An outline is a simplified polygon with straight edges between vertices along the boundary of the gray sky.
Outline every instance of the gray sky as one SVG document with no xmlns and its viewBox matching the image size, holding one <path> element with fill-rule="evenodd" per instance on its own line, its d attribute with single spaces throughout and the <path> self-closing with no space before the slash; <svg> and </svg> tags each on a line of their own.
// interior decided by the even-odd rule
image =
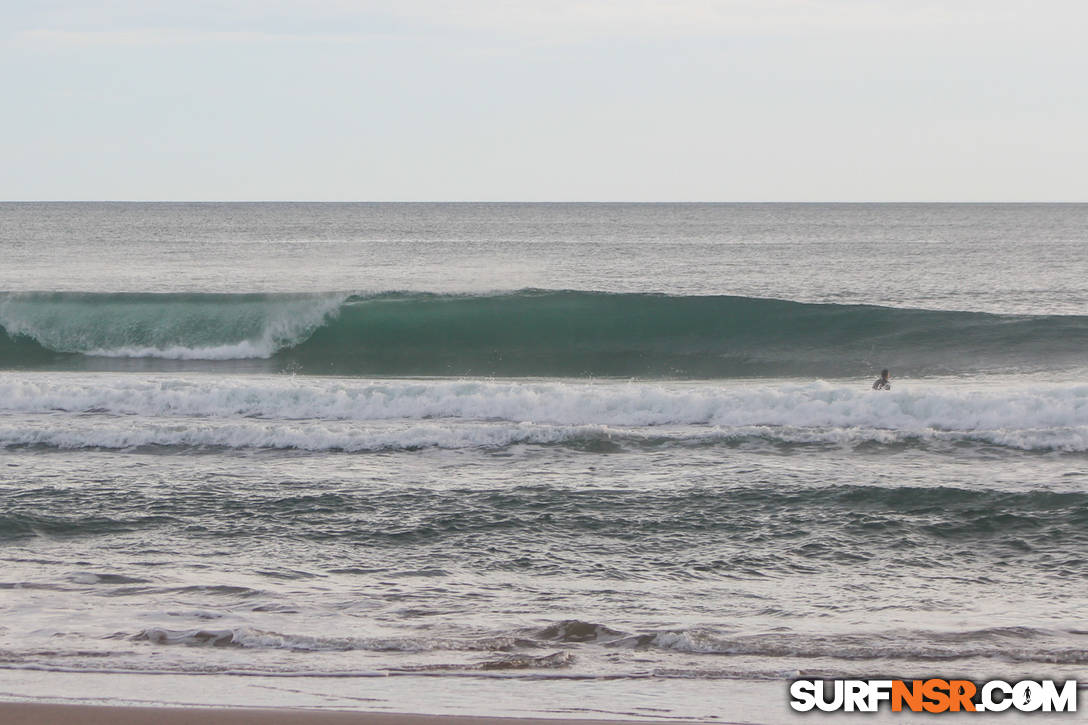
<svg viewBox="0 0 1088 725">
<path fill-rule="evenodd" d="M 840 201 L 1088 201 L 1088 4 L 1080 1 L 948 0 L 505 0 L 267 0 L 102 0 L 5 2 L 0 55 L 3 86 L 1 199 Z"/>
</svg>

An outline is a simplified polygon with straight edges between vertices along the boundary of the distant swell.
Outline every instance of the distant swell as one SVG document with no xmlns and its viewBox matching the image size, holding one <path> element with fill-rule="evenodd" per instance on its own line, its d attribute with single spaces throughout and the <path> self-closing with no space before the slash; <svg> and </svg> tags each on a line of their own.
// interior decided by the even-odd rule
<svg viewBox="0 0 1088 725">
<path fill-rule="evenodd" d="M 327 374 L 703 378 L 796 376 L 825 377 L 855 375 L 892 364 L 898 374 L 940 374 L 974 371 L 1042 369 L 1081 365 L 1088 350 L 1088 316 L 1004 316 L 981 313 L 913 310 L 851 305 L 811 304 L 757 298 L 526 290 L 514 293 L 474 296 L 387 293 L 373 296 L 320 295 L 9 293 L 0 296 L 0 366 L 9 368 L 130 369 L 139 360 L 145 369 L 189 368 L 214 361 L 248 361 L 249 369 Z"/>
</svg>

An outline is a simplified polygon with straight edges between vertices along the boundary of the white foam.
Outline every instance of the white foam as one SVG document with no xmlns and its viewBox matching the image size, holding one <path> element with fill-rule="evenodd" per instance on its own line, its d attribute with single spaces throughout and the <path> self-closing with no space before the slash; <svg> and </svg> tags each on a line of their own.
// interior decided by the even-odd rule
<svg viewBox="0 0 1088 725">
<path fill-rule="evenodd" d="M 123 314 L 133 315 L 125 304 L 111 310 L 110 305 L 81 307 L 70 301 L 48 302 L 32 297 L 11 296 L 0 300 L 0 325 L 10 334 L 30 337 L 48 349 L 60 352 L 77 352 L 89 356 L 119 358 L 157 358 L 183 360 L 267 359 L 278 351 L 303 341 L 328 319 L 337 314 L 347 295 L 324 295 L 311 297 L 275 299 L 240 303 L 233 308 L 209 311 L 198 305 L 167 301 L 159 305 L 150 304 L 132 319 L 125 319 Z M 236 338 L 187 344 L 181 340 L 194 334 L 215 335 L 215 330 L 224 322 L 213 312 L 238 315 L 227 327 Z M 129 327 L 141 328 L 151 323 L 158 328 L 155 334 L 165 338 L 160 344 L 129 344 Z"/>
<path fill-rule="evenodd" d="M 295 651 L 350 651 L 357 650 L 387 652 L 475 651 L 507 651 L 517 646 L 514 637 L 484 637 L 477 639 L 459 639 L 439 637 L 326 637 L 281 633 L 252 628 L 172 630 L 156 627 L 137 633 L 136 638 L 150 641 L 156 644 L 198 646 L 234 646 L 249 649 L 283 649 Z"/>
<path fill-rule="evenodd" d="M 894 393 L 874 393 L 861 387 L 825 383 L 762 385 L 695 385 L 673 384 L 457 381 L 375 381 L 293 377 L 243 377 L 234 378 L 61 375 L 9 373 L 0 379 L 0 412 L 92 411 L 153 416 L 240 416 L 282 419 L 361 420 L 449 418 L 484 420 L 529 421 L 562 425 L 598 424 L 633 426 L 704 424 L 723 426 L 772 425 L 851 427 L 864 426 L 893 429 L 932 428 L 954 430 L 1055 428 L 1088 425 L 1088 386 L 1033 385 L 993 390 L 966 390 L 945 386 L 902 386 Z"/>
<path fill-rule="evenodd" d="M 168 424 L 138 417 L 118 420 L 87 419 L 75 420 L 58 427 L 55 421 L 22 421 L 13 425 L 0 425 L 0 446 L 44 446 L 67 449 L 88 447 L 122 449 L 151 446 L 296 449 L 311 451 L 337 450 L 351 452 L 432 448 L 494 448 L 520 443 L 556 443 L 575 437 L 591 437 L 600 434 L 595 427 L 571 428 L 525 424 L 474 424 L 460 425 L 428 423 L 404 426 L 376 427 L 355 423 L 344 423 L 181 421 Z"/>
<path fill-rule="evenodd" d="M 178 360 L 225 360 L 248 359 L 267 359 L 283 347 L 283 343 L 265 337 L 255 341 L 243 341 L 238 343 L 203 347 L 169 346 L 170 347 L 129 346 L 88 350 L 82 354 L 93 357 L 126 358 L 154 358 Z"/>
<path fill-rule="evenodd" d="M 517 442 L 556 442 L 577 437 L 611 436 L 629 439 L 673 438 L 677 440 L 750 437 L 799 442 L 850 444 L 865 441 L 885 443 L 907 440 L 973 440 L 1024 449 L 1088 450 L 1088 386 L 1029 385 L 973 390 L 937 385 L 901 386 L 892 393 L 875 393 L 860 387 L 825 383 L 741 385 L 485 381 L 369 381 L 319 378 L 85 375 L 10 374 L 0 380 L 0 412 L 38 414 L 62 411 L 105 415 L 82 434 L 78 418 L 59 427 L 54 420 L 37 428 L 33 421 L 2 430 L 0 440 L 7 444 L 124 447 L 146 444 L 360 450 L 413 447 L 501 446 Z"/>
</svg>

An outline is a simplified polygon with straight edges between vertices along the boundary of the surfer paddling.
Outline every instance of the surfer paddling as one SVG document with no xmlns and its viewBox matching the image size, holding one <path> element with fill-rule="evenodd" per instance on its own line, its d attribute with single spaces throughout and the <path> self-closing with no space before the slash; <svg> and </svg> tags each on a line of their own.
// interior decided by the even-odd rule
<svg viewBox="0 0 1088 725">
<path fill-rule="evenodd" d="M 881 371 L 881 376 L 873 383 L 872 388 L 874 390 L 891 390 L 891 384 L 889 378 L 889 371 L 885 369 Z"/>
</svg>

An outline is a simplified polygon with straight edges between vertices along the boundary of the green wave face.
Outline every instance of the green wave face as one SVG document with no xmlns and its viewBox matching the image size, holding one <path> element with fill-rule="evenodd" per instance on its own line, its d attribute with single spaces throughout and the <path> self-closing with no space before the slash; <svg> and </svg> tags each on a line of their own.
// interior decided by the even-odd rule
<svg viewBox="0 0 1088 725">
<path fill-rule="evenodd" d="M 1003 316 L 979 313 L 915 310 L 718 296 L 680 296 L 527 290 L 513 293 L 478 296 L 394 293 L 371 296 L 321 295 L 90 294 L 46 293 L 0 295 L 0 366 L 7 368 L 96 369 L 200 369 L 206 367 L 348 375 L 437 375 L 689 378 L 857 376 L 888 366 L 898 375 L 952 374 L 985 371 L 1057 370 L 1082 366 L 1088 352 L 1088 316 Z"/>
</svg>

